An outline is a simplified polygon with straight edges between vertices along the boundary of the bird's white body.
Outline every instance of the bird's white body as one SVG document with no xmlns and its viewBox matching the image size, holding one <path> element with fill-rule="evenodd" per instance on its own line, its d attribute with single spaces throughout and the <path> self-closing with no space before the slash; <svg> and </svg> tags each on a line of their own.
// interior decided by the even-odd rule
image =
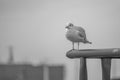
<svg viewBox="0 0 120 80">
<path fill-rule="evenodd" d="M 66 25 L 66 27 L 68 30 L 66 34 L 66 38 L 73 43 L 73 50 L 74 48 L 74 43 L 78 43 L 78 50 L 79 48 L 79 44 L 80 42 L 85 43 L 87 43 L 91 44 L 92 43 L 87 40 L 85 31 L 82 27 L 74 26 L 74 25 L 70 23 L 67 27 Z"/>
<path fill-rule="evenodd" d="M 76 29 L 70 29 L 72 30 L 68 30 L 66 34 L 66 38 L 71 41 L 74 42 L 84 42 L 84 38 L 80 37 L 79 34 L 81 32 L 74 30 Z"/>
</svg>

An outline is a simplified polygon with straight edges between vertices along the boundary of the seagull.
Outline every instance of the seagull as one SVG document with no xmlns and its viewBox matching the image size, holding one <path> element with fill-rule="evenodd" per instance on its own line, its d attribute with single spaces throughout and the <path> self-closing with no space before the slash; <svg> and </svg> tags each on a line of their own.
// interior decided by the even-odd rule
<svg viewBox="0 0 120 80">
<path fill-rule="evenodd" d="M 65 27 L 67 30 L 66 37 L 70 42 L 71 40 L 73 47 L 73 51 L 74 49 L 74 43 L 78 43 L 78 50 L 79 48 L 79 44 L 80 42 L 86 44 L 87 43 L 92 44 L 92 42 L 90 42 L 87 40 L 85 31 L 82 27 L 78 26 L 74 26 L 74 24 L 70 23 Z"/>
</svg>

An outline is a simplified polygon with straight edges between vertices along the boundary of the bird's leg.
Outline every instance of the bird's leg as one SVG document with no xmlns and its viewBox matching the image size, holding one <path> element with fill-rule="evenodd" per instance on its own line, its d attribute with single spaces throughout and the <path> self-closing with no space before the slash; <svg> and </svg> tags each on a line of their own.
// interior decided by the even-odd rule
<svg viewBox="0 0 120 80">
<path fill-rule="evenodd" d="M 79 49 L 79 41 L 78 43 L 78 51 Z"/>
<path fill-rule="evenodd" d="M 72 46 L 72 50 L 74 50 L 74 42 L 72 42 L 73 48 Z"/>
</svg>

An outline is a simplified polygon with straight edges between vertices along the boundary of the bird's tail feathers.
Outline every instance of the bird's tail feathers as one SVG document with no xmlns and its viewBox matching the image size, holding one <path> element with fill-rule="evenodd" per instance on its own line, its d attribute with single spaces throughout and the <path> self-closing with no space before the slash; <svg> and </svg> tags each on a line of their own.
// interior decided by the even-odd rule
<svg viewBox="0 0 120 80">
<path fill-rule="evenodd" d="M 93 43 L 87 40 L 84 42 L 87 43 L 91 44 Z"/>
</svg>

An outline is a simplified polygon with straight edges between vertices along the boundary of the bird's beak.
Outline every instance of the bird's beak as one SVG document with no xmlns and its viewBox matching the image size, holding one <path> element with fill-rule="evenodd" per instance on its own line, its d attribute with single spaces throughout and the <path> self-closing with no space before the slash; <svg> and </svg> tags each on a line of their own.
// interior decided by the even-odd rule
<svg viewBox="0 0 120 80">
<path fill-rule="evenodd" d="M 68 26 L 64 27 L 67 29 L 68 29 Z"/>
<path fill-rule="evenodd" d="M 68 26 L 66 26 L 65 29 L 68 30 Z"/>
</svg>

